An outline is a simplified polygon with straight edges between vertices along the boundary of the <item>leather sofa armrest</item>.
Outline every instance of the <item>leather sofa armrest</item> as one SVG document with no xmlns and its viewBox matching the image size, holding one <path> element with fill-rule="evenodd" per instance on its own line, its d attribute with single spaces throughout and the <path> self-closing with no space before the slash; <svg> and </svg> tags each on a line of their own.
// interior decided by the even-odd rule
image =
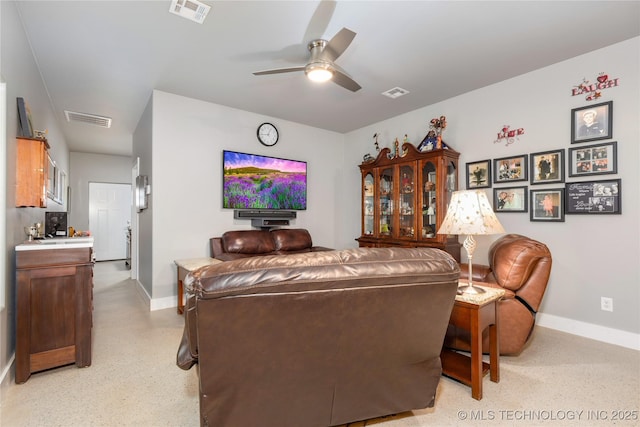
<svg viewBox="0 0 640 427">
<path fill-rule="evenodd" d="M 222 244 L 222 239 L 219 237 L 215 237 L 210 239 L 210 241 L 211 257 L 215 258 L 220 255 L 224 253 L 224 250 Z"/>
<path fill-rule="evenodd" d="M 198 362 L 198 353 L 196 324 L 196 319 L 195 296 L 189 295 L 186 302 L 184 314 L 185 324 L 181 341 L 178 350 L 176 363 L 182 370 L 188 370 Z"/>
</svg>

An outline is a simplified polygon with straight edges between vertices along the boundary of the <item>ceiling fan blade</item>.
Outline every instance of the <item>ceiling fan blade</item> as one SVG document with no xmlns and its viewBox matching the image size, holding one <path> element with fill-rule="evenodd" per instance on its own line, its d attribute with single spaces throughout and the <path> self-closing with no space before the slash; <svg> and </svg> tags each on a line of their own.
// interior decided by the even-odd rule
<svg viewBox="0 0 640 427">
<path fill-rule="evenodd" d="M 305 70 L 305 66 L 298 66 L 300 67 L 284 68 L 280 69 L 264 70 L 266 71 L 253 72 L 253 74 L 257 76 L 260 75 L 264 75 L 275 74 L 293 72 L 299 71 L 303 71 Z"/>
<path fill-rule="evenodd" d="M 356 35 L 356 33 L 346 28 L 343 28 L 329 41 L 322 52 L 321 57 L 323 60 L 327 60 L 331 62 L 335 61 L 348 47 L 351 43 Z"/>
<path fill-rule="evenodd" d="M 302 41 L 306 44 L 310 40 L 321 38 L 323 36 L 335 10 L 336 6 L 336 0 L 321 0 L 318 5 L 310 21 Z"/>
<path fill-rule="evenodd" d="M 332 81 L 340 86 L 353 92 L 355 92 L 361 89 L 361 86 L 356 82 L 345 72 L 339 67 L 334 64 L 333 66 L 334 70 L 334 74 L 332 80 Z"/>
</svg>

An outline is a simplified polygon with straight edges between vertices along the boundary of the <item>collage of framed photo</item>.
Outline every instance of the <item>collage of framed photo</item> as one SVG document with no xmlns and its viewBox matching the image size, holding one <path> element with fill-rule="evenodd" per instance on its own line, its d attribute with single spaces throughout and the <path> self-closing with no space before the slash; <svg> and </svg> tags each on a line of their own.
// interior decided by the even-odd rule
<svg viewBox="0 0 640 427">
<path fill-rule="evenodd" d="M 549 188 L 547 189 L 532 189 L 530 192 L 530 221 L 547 221 L 564 222 L 565 188 Z"/>
<path fill-rule="evenodd" d="M 528 155 L 526 154 L 516 156 L 494 159 L 494 163 L 493 167 L 494 171 L 494 176 L 493 183 L 507 183 L 517 181 L 526 181 L 528 178 Z"/>
<path fill-rule="evenodd" d="M 613 110 L 613 101 L 576 108 L 571 110 L 571 143 L 577 143 L 612 138 Z"/>
<path fill-rule="evenodd" d="M 494 212 L 527 212 L 528 208 L 527 191 L 527 186 L 520 186 L 518 187 L 510 187 L 494 188 L 493 193 Z"/>
<path fill-rule="evenodd" d="M 577 148 L 569 148 L 569 177 L 603 174 L 613 174 L 617 173 L 617 142 L 615 141 L 590 146 Z"/>
<path fill-rule="evenodd" d="M 491 188 L 491 160 L 483 160 L 481 161 L 466 163 L 466 189 L 483 188 Z"/>
<path fill-rule="evenodd" d="M 530 154 L 530 161 L 531 178 L 530 182 L 532 185 L 539 184 L 560 183 L 564 182 L 564 149 L 557 150 L 535 153 Z"/>
<path fill-rule="evenodd" d="M 530 222 L 565 222 L 565 214 L 621 214 L 621 179 L 615 179 L 565 183 L 565 175 L 572 178 L 586 176 L 613 174 L 618 174 L 617 141 L 610 141 L 559 149 L 477 161 L 466 163 L 466 189 L 493 188 L 493 208 L 495 212 L 530 212 Z M 571 144 L 573 144 L 612 138 L 613 110 L 613 101 L 609 101 L 577 108 L 571 109 Z M 527 181 L 532 185 L 542 185 L 565 184 L 562 188 L 538 188 L 516 185 L 522 181 Z"/>
<path fill-rule="evenodd" d="M 565 184 L 566 202 L 566 214 L 621 214 L 621 179 L 608 180 L 576 182 Z"/>
</svg>

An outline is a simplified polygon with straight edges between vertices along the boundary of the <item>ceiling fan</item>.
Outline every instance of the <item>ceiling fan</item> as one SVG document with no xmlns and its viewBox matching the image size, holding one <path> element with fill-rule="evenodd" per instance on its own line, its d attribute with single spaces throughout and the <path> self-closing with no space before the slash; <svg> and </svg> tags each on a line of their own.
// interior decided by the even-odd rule
<svg viewBox="0 0 640 427">
<path fill-rule="evenodd" d="M 321 82 L 330 80 L 346 89 L 356 92 L 362 87 L 356 82 L 341 68 L 333 62 L 348 48 L 354 38 L 356 33 L 344 27 L 329 41 L 321 39 L 312 40 L 308 45 L 310 56 L 309 62 L 303 66 L 288 68 L 276 69 L 254 72 L 254 75 L 263 75 L 303 71 L 310 80 Z"/>
</svg>

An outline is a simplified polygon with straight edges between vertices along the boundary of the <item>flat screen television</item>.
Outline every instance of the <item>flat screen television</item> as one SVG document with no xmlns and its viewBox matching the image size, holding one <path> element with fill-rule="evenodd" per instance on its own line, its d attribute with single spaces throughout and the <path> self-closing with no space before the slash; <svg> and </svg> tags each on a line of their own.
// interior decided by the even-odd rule
<svg viewBox="0 0 640 427">
<path fill-rule="evenodd" d="M 273 157 L 223 150 L 223 208 L 234 209 L 285 210 L 306 210 L 307 204 L 307 163 L 303 161 L 291 160 Z"/>
</svg>

